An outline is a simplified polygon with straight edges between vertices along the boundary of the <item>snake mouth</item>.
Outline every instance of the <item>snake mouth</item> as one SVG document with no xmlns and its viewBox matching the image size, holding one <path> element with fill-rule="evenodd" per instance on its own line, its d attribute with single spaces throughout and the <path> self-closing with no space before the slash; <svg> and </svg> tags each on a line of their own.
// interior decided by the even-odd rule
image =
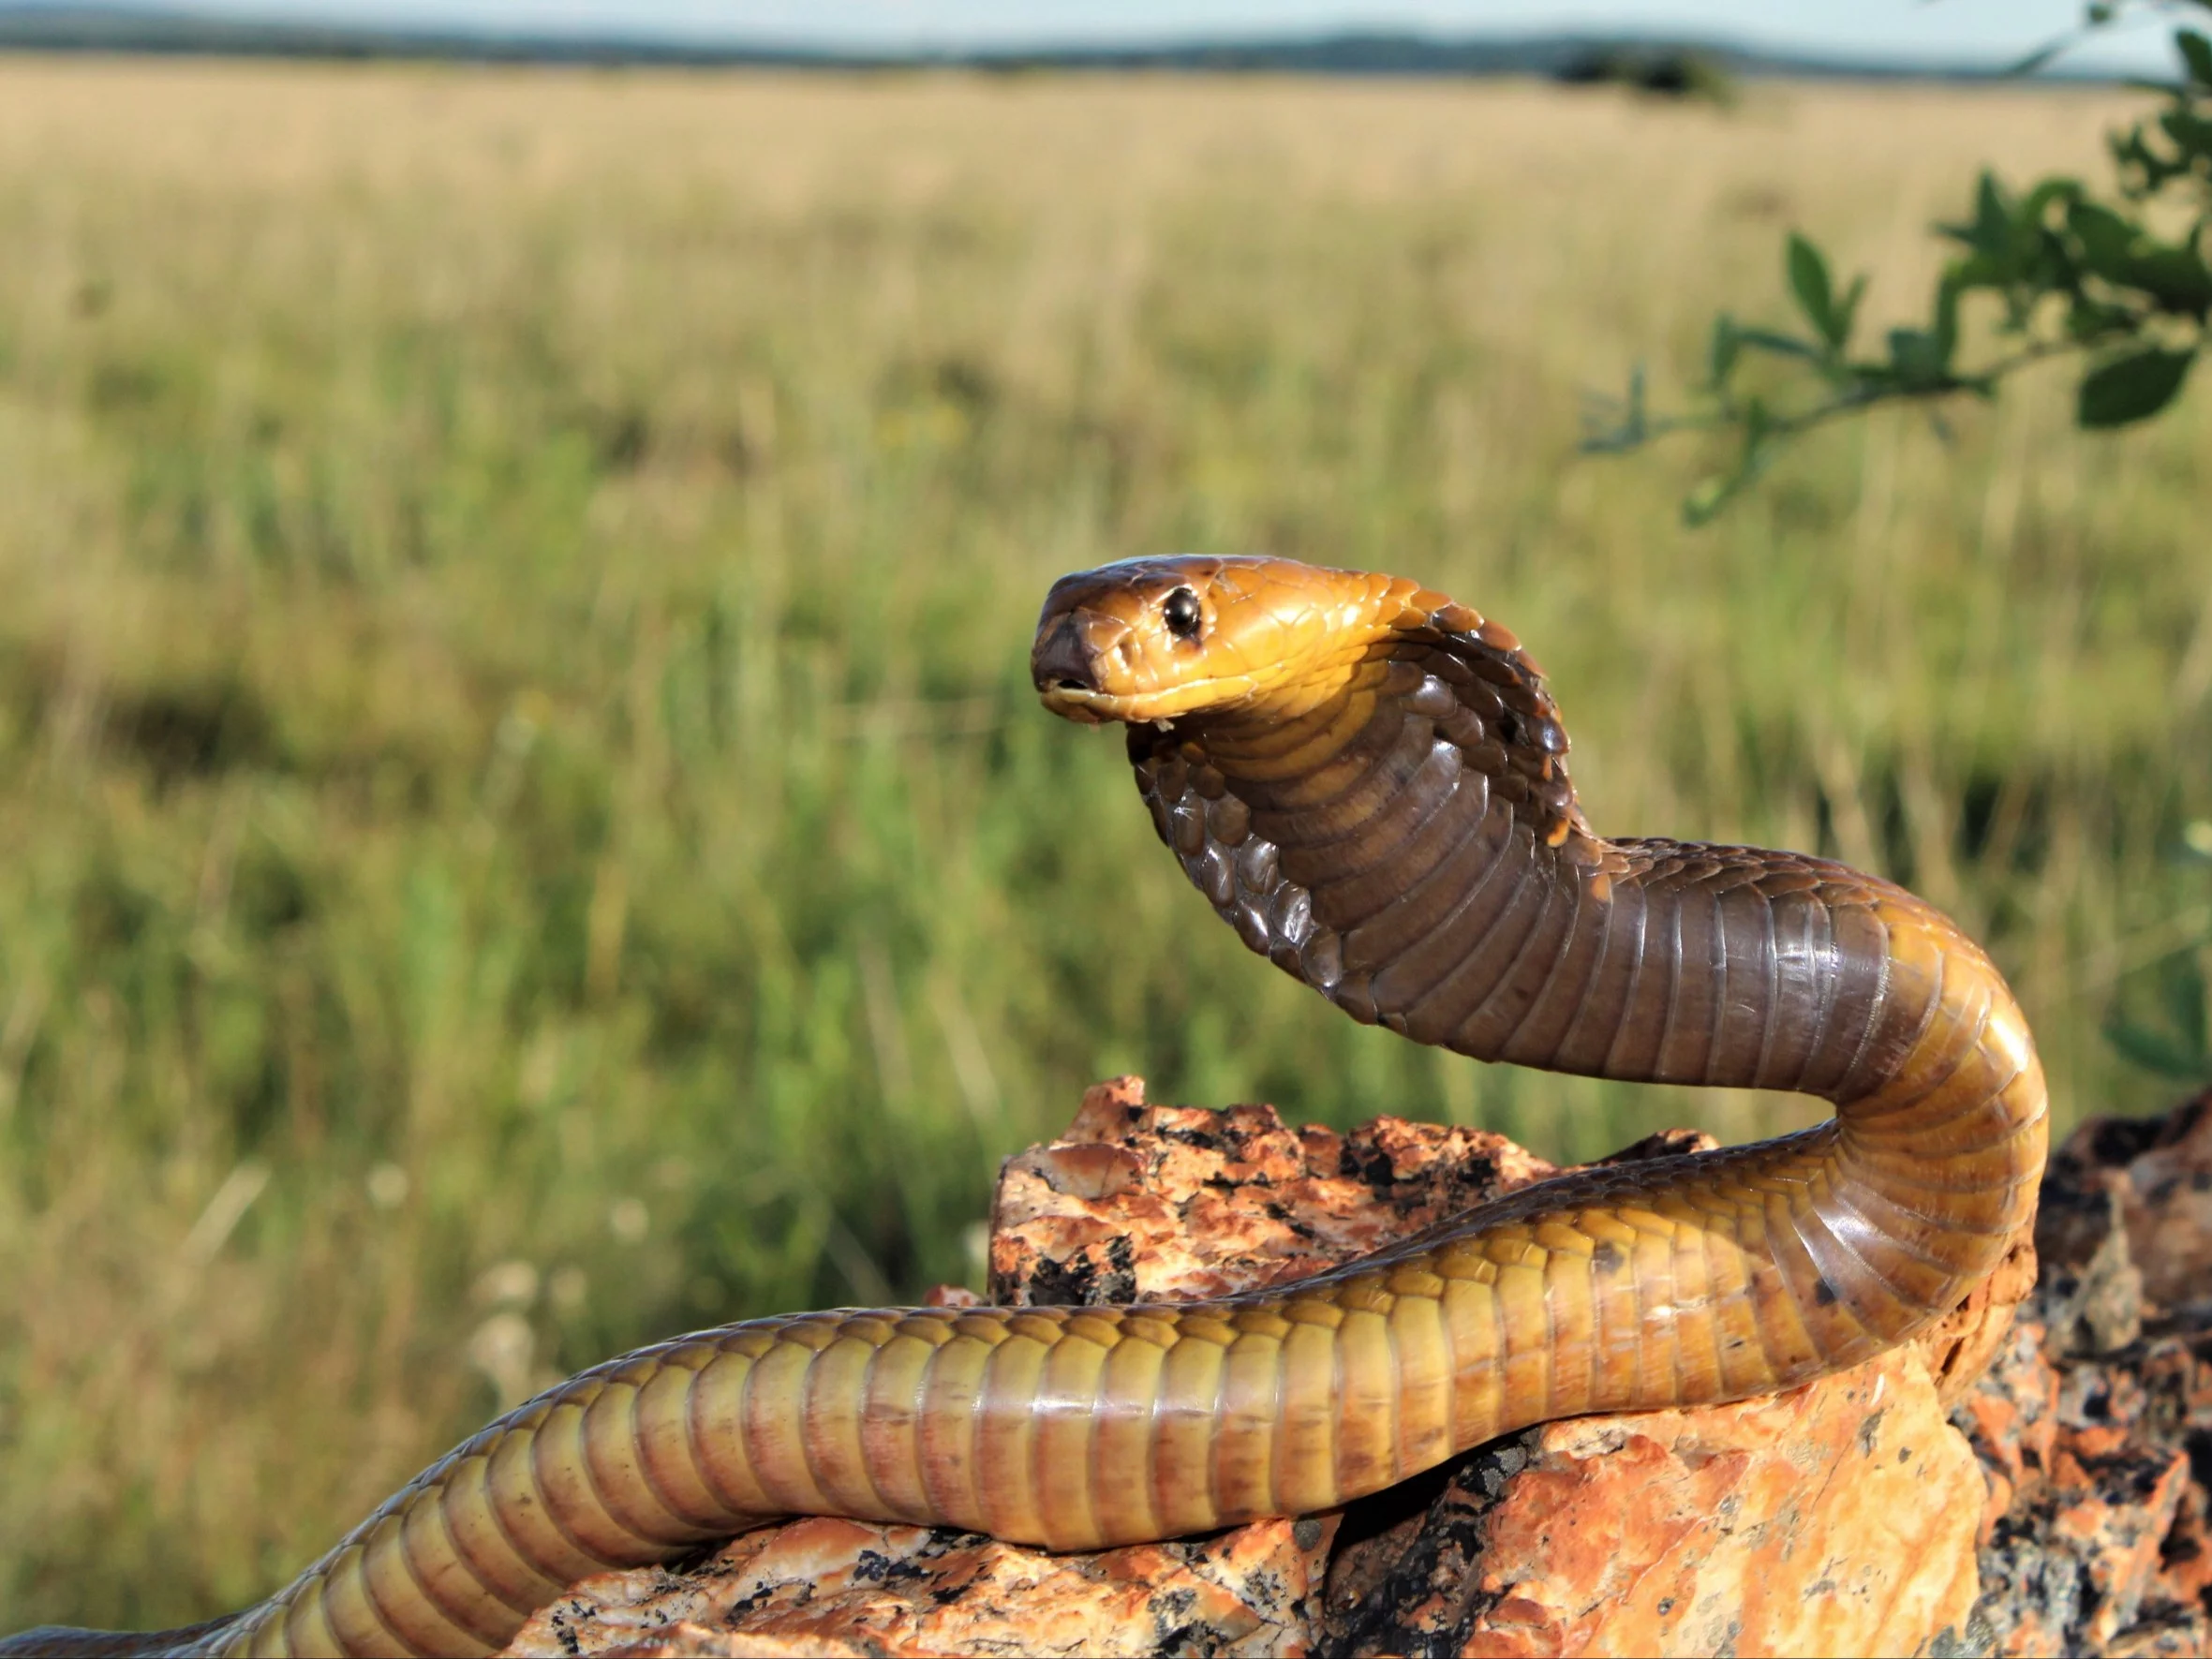
<svg viewBox="0 0 2212 1659">
<path fill-rule="evenodd" d="M 1252 675 L 1242 674 L 1197 678 L 1147 692 L 1119 693 L 1083 688 L 1079 683 L 1039 684 L 1039 696 L 1048 711 L 1076 722 L 1093 724 L 1111 722 L 1163 725 L 1196 712 L 1232 706 L 1250 697 L 1258 688 Z"/>
<path fill-rule="evenodd" d="M 1040 687 L 1040 698 L 1048 711 L 1077 723 L 1101 725 L 1126 718 L 1114 706 L 1120 700 L 1070 682 Z"/>
</svg>

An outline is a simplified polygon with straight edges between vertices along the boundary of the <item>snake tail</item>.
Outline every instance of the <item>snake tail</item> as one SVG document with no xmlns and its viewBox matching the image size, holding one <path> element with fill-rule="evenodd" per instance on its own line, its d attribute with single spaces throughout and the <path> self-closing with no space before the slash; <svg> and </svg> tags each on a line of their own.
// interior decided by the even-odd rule
<svg viewBox="0 0 2212 1659">
<path fill-rule="evenodd" d="M 809 1513 L 947 1525 L 1067 1550 L 1156 1539 L 1342 1504 L 1506 1431 L 1574 1414 L 1724 1401 L 1826 1375 L 1912 1337 L 1954 1306 L 2029 1222 L 2047 1138 L 2045 1085 L 2024 1016 L 1986 955 L 1931 907 L 1889 882 L 1799 853 L 1595 835 L 1568 782 L 1566 735 L 1539 672 L 1507 630 L 1412 582 L 1253 557 L 1136 560 L 1062 579 L 1045 603 L 1032 669 L 1047 707 L 1076 720 L 1120 722 L 1153 823 L 1197 889 L 1248 945 L 1355 1017 L 1474 1058 L 1608 1078 L 1805 1091 L 1836 1107 L 1820 1127 L 1752 1146 L 1575 1173 L 1477 1207 L 1418 1238 L 1294 1283 L 1198 1304 L 1089 1308 L 840 1311 L 750 1321 L 659 1343 L 577 1375 L 488 1427 L 409 1484 L 275 1597 L 229 1622 L 82 1652 L 418 1654 L 491 1652 L 574 1579 L 674 1557 L 775 1517 Z"/>
</svg>

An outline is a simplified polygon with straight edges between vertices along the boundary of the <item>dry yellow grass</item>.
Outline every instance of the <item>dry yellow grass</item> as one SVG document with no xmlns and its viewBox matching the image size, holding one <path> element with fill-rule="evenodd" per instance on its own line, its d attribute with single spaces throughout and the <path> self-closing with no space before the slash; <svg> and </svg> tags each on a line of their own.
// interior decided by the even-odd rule
<svg viewBox="0 0 2212 1659">
<path fill-rule="evenodd" d="M 1021 665 L 1038 595 L 1058 571 L 1140 551 L 1254 548 L 1416 573 L 1510 622 L 1551 669 L 1598 825 L 1821 848 L 1907 877 L 1991 941 L 2041 1033 L 2062 1113 L 2153 1105 L 2169 1087 L 2124 1068 L 2098 1034 L 2112 998 L 2212 924 L 2185 826 L 2212 815 L 2212 576 L 2200 483 L 2212 398 L 2117 439 L 2071 433 L 2059 379 L 1958 413 L 1952 445 L 1903 415 L 1817 439 L 1714 530 L 1677 526 L 1692 453 L 1575 460 L 1579 394 L 1692 363 L 1712 309 L 1775 317 L 1785 226 L 1878 271 L 1874 320 L 1911 309 L 1975 167 L 2094 169 L 2117 96 L 1757 88 L 1733 116 L 1527 86 L 895 77 L 861 79 L 0 62 L 0 1578 L 5 1621 L 180 1622 L 260 1595 L 441 1446 L 538 1378 L 683 1326 L 958 1278 L 994 1160 L 1062 1120 L 1083 1081 L 1124 1067 L 1189 1100 L 1272 1096 L 1292 1114 L 1453 1116 L 1582 1154 L 1675 1120 L 1746 1136 L 1798 1118 L 1796 1104 L 1632 1090 L 1467 1067 L 1355 1028 L 1240 953 L 1153 845 L 1115 754 L 1031 708 Z"/>
</svg>

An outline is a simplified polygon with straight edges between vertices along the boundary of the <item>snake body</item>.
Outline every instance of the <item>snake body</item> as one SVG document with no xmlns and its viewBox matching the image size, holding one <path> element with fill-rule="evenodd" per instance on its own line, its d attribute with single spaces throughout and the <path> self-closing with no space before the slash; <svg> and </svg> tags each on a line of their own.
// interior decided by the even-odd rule
<svg viewBox="0 0 2212 1659">
<path fill-rule="evenodd" d="M 581 1373 L 489 1426 L 415 1479 L 280 1593 L 231 1620 L 148 1638 L 28 1632 L 40 1650 L 450 1654 L 496 1649 L 573 1579 L 668 1558 L 776 1517 L 809 1513 L 943 1524 L 1070 1550 L 1162 1538 L 1343 1503 L 1517 1427 L 1581 1413 L 1720 1401 L 1808 1381 L 1908 1339 L 1955 1305 L 2029 1221 L 2046 1144 L 2046 1090 L 2024 1016 L 1986 955 L 1931 907 L 1888 882 L 1793 852 L 1595 836 L 1568 784 L 1566 734 L 1537 670 L 1506 629 L 1412 582 L 1254 557 L 1134 560 L 1061 579 L 1045 602 L 1032 669 L 1046 705 L 1076 720 L 1125 722 L 1136 776 L 1164 841 L 1243 941 L 1358 1018 L 1480 1059 L 1615 1078 L 1801 1090 L 1834 1103 L 1833 1120 L 1758 1145 L 1576 1174 L 1521 1191 L 1413 1240 L 1295 1283 L 1198 1304 L 1089 1308 L 834 1311 L 750 1321 L 654 1345 Z"/>
</svg>

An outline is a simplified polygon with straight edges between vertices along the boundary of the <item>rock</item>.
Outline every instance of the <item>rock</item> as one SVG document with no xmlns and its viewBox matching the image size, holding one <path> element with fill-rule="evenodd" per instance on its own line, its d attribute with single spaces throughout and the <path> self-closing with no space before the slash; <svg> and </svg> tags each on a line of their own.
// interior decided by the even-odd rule
<svg viewBox="0 0 2212 1659">
<path fill-rule="evenodd" d="M 2013 1307 L 2035 1281 L 2034 1252 L 2025 1242 L 1966 1305 L 1915 1346 L 1789 1393 L 1716 1407 L 1583 1418 L 1510 1435 L 1332 1516 L 1257 1523 L 1205 1539 L 1061 1556 L 944 1531 L 809 1518 L 751 1533 L 683 1570 L 652 1569 L 591 1578 L 530 1622 L 512 1653 L 1300 1652 L 1547 1654 L 1985 1652 L 1990 1630 L 1971 1622 L 1980 1578 L 2016 1532 L 2059 1521 L 2037 1507 L 2049 1483 L 2065 1410 L 2008 1339 Z M 1014 1306 L 1207 1296 L 1299 1276 L 1436 1225 L 1469 1206 L 1559 1172 L 1500 1135 L 1382 1118 L 1347 1133 L 1288 1127 L 1266 1105 L 1210 1110 L 1145 1104 L 1141 1082 L 1128 1077 L 1090 1089 L 1066 1136 L 1008 1161 L 993 1208 L 990 1299 Z M 2145 1633 L 2176 1579 L 2164 1552 L 2183 1519 L 2188 1485 L 2160 1468 L 2129 1552 L 2089 1546 L 2072 1582 L 2102 1584 L 2114 1631 Z M 1710 1137 L 1681 1130 L 1648 1138 L 1608 1163 L 1710 1148 Z M 2118 1452 L 2074 1448 L 2119 1480 Z M 1994 1354 L 2010 1365 L 1996 1384 L 1976 1382 Z M 957 1306 L 971 1293 L 944 1286 L 930 1299 Z"/>
<path fill-rule="evenodd" d="M 1135 1656 L 1166 1652 L 1253 1656 L 1306 1654 L 1335 1518 L 1324 1519 L 1262 1521 L 1200 1540 L 1062 1556 L 945 1531 L 813 1518 L 741 1537 L 690 1570 L 641 1569 L 592 1578 L 534 1617 L 509 1652 L 572 1655 L 910 1655 L 1053 1652 Z"/>
<path fill-rule="evenodd" d="M 2089 1119 L 2053 1157 L 2037 1229 L 2045 1276 L 1985 1376 L 1962 1399 L 1954 1416 L 1982 1464 L 1987 1492 L 1981 1526 L 1979 1627 L 1985 1651 L 2000 1654 L 2181 1654 L 2212 1652 L 2212 1503 L 2204 1478 L 2212 1469 L 2212 1319 L 2194 1281 L 2212 1261 L 2212 1210 L 2198 1174 L 2212 1176 L 2212 1095 L 2152 1121 Z"/>
<path fill-rule="evenodd" d="M 1239 1105 L 1224 1111 L 1144 1104 L 1142 1080 L 1125 1076 L 1090 1089 L 1066 1137 L 1011 1158 L 1002 1169 L 993 1212 L 989 1252 L 991 1300 L 1007 1305 L 1097 1305 L 1140 1299 L 1196 1299 L 1302 1276 L 1433 1225 L 1471 1205 L 1556 1174 L 1558 1168 L 1495 1133 L 1382 1118 L 1344 1135 L 1318 1127 L 1290 1130 L 1269 1105 Z M 1715 1144 L 1705 1136 L 1679 1149 Z"/>
<path fill-rule="evenodd" d="M 2023 1321 L 1997 1364 L 1960 1409 L 1984 1467 L 1989 1496 L 1982 1517 L 1981 1577 L 1985 1588 L 1976 1611 L 1997 1654 L 2203 1652 L 2212 1649 L 2202 1593 L 2212 1574 L 2205 1551 L 2204 1489 L 2193 1480 L 2186 1436 L 2167 1432 L 2172 1392 L 2144 1387 L 2138 1355 L 2116 1363 L 2071 1356 L 2055 1367 L 2043 1353 L 2044 1327 Z M 2157 1357 L 2171 1363 L 2181 1352 L 2169 1348 Z"/>
<path fill-rule="evenodd" d="M 1454 1466 L 1427 1507 L 1368 1537 L 1361 1504 L 1353 1504 L 1329 1578 L 1325 1646 L 1330 1652 L 1452 1652 L 1487 1659 L 1555 1654 L 1908 1653 L 1966 1622 L 1976 1597 L 1974 1541 L 1983 1486 L 1965 1441 L 1947 1422 L 1921 1354 L 1908 1348 L 1811 1386 L 1721 1407 L 1584 1418 L 1546 1425 L 1498 1444 Z"/>
<path fill-rule="evenodd" d="M 2141 1294 L 2154 1302 L 2176 1307 L 2212 1297 L 2212 1089 L 2161 1118 L 2150 1119 L 2089 1118 L 2079 1126 L 2054 1156 L 2046 1187 L 2046 1207 L 2037 1225 L 2038 1244 L 2063 1262 L 2085 1261 L 2108 1231 L 2107 1205 L 2116 1211 L 2131 1257 L 2143 1277 Z"/>
<path fill-rule="evenodd" d="M 1959 1307 L 1917 1338 L 1912 1345 L 1922 1355 L 1942 1402 L 1948 1409 L 1965 1397 L 1988 1370 L 2013 1329 L 2016 1311 L 2034 1291 L 2039 1280 L 2039 1256 L 2031 1237 L 2019 1237 L 1987 1278 L 1975 1286 Z"/>
</svg>

